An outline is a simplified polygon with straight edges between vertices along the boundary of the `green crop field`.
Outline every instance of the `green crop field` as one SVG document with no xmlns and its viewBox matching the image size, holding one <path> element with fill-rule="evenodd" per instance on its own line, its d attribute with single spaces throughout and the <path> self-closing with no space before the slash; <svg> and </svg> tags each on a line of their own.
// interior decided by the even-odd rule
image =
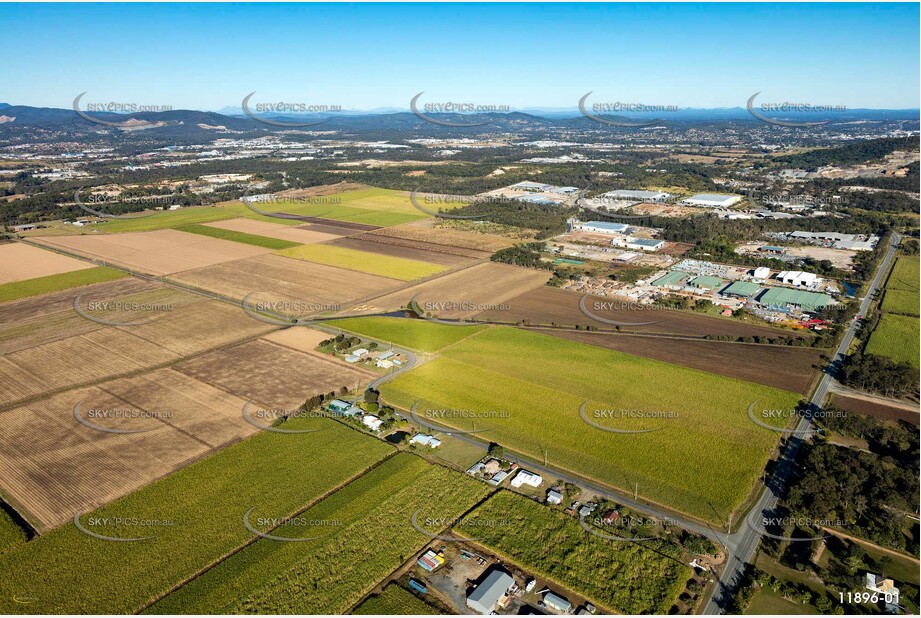
<svg viewBox="0 0 921 618">
<path fill-rule="evenodd" d="M 444 613 L 438 608 L 430 604 L 412 592 L 395 583 L 387 585 L 380 594 L 370 597 L 361 603 L 351 614 L 356 615 L 439 615 Z"/>
<path fill-rule="evenodd" d="M 94 284 L 130 276 L 125 272 L 106 267 L 96 267 L 87 269 L 63 273 L 0 285 L 0 302 L 4 302 L 46 293 Z"/>
<path fill-rule="evenodd" d="M 383 255 L 325 244 L 309 244 L 278 251 L 278 255 L 307 261 L 404 281 L 409 281 L 436 274 L 447 269 L 446 266 L 415 260 Z"/>
<path fill-rule="evenodd" d="M 919 264 L 921 264 L 918 257 L 898 257 L 895 265 L 885 285 L 885 289 L 893 289 L 919 291 Z"/>
<path fill-rule="evenodd" d="M 746 499 L 781 434 L 754 424 L 748 417 L 748 406 L 756 401 L 755 411 L 767 422 L 782 426 L 789 417 L 762 415 L 763 410 L 789 411 L 798 403 L 800 395 L 727 377 L 507 327 L 491 327 L 441 352 L 439 356 L 380 387 L 385 401 L 407 410 L 419 400 L 419 416 L 427 409 L 472 411 L 445 421 L 460 428 L 481 430 L 476 437 L 496 442 L 540 461 L 546 457 L 549 464 L 621 489 L 637 490 L 641 496 L 711 521 L 722 521 Z M 624 430 L 656 429 L 648 433 L 624 434 L 601 430 L 583 421 L 578 410 L 587 399 L 586 416 L 598 425 Z"/>
<path fill-rule="evenodd" d="M 198 224 L 189 224 L 187 225 L 178 226 L 174 229 L 185 232 L 193 233 L 225 240 L 243 243 L 270 249 L 275 250 L 281 250 L 300 246 L 300 244 L 295 242 L 214 227 Z"/>
<path fill-rule="evenodd" d="M 919 303 L 921 298 L 918 291 L 905 290 L 899 289 L 886 289 L 884 293 L 883 301 L 881 309 L 885 312 L 904 315 L 919 316 Z"/>
<path fill-rule="evenodd" d="M 343 613 L 356 604 L 381 581 L 432 539 L 412 525 L 412 516 L 421 508 L 416 523 L 433 534 L 441 533 L 448 524 L 437 522 L 457 518 L 487 494 L 487 486 L 463 474 L 429 463 L 413 455 L 402 453 L 389 459 L 271 533 L 284 538 L 309 538 L 304 541 L 284 541 L 261 539 L 230 557 L 149 608 L 148 613 L 221 613 L 330 614 Z"/>
<path fill-rule="evenodd" d="M 879 323 L 871 335 L 866 348 L 866 353 L 888 357 L 900 362 L 908 362 L 915 367 L 919 367 L 919 335 L 921 335 L 921 323 L 918 318 L 891 314 L 883 314 Z"/>
<path fill-rule="evenodd" d="M 73 523 L 64 525 L 0 556 L 0 613 L 89 613 L 110 614 L 133 613 L 214 562 L 257 537 L 243 525 L 243 514 L 255 506 L 250 522 L 259 527 L 259 518 L 284 518 L 352 478 L 393 452 L 391 447 L 328 419 L 289 419 L 284 427 L 323 429 L 316 433 L 286 434 L 264 432 L 238 443 L 81 518 L 82 525 L 94 533 L 117 537 L 155 537 L 145 540 L 118 542 L 95 538 L 80 531 Z M 113 471 L 89 469 L 86 474 L 106 475 Z M 126 518 L 131 524 L 114 525 L 113 518 Z M 13 602 L 14 597 L 33 599 L 27 604 Z"/>
<path fill-rule="evenodd" d="M 674 547 L 662 541 L 629 542 L 610 540 L 586 533 L 577 519 L 510 491 L 500 491 L 492 496 L 455 528 L 458 534 L 468 537 L 536 574 L 557 582 L 621 614 L 667 614 L 693 571 L 681 560 Z M 481 525 L 485 522 L 496 522 L 496 525 Z"/>
<path fill-rule="evenodd" d="M 328 322 L 327 324 L 359 335 L 363 335 L 401 346 L 424 352 L 435 352 L 484 330 L 485 326 L 454 326 L 413 319 L 386 317 L 368 317 L 366 318 L 347 318 Z"/>
<path fill-rule="evenodd" d="M 28 538 L 28 533 L 17 521 L 9 510 L 9 507 L 0 501 L 0 555 L 25 542 Z"/>
</svg>

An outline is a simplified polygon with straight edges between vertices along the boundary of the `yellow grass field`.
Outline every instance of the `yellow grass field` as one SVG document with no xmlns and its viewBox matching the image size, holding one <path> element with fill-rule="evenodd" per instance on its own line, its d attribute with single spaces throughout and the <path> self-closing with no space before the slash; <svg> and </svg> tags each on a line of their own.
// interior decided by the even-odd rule
<svg viewBox="0 0 921 618">
<path fill-rule="evenodd" d="M 283 256 L 375 275 L 405 281 L 410 281 L 430 276 L 446 270 L 445 266 L 421 261 L 367 252 L 325 244 L 313 244 L 300 246 L 282 250 L 277 253 Z"/>
</svg>

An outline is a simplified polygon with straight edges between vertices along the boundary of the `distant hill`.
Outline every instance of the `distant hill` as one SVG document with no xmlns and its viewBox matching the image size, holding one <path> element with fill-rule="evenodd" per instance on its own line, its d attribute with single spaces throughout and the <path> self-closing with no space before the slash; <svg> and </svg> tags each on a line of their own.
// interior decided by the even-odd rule
<svg viewBox="0 0 921 618">
<path fill-rule="evenodd" d="M 850 165 L 880 160 L 894 151 L 919 151 L 919 137 L 907 137 L 905 138 L 883 138 L 864 141 L 831 148 L 817 149 L 793 155 L 775 157 L 774 161 L 795 167 L 810 169 L 828 165 Z"/>
</svg>

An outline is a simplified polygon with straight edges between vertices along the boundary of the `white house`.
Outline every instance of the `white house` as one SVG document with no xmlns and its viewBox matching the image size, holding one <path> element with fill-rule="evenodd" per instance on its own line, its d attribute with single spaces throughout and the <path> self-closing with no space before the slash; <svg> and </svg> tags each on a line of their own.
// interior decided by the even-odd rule
<svg viewBox="0 0 921 618">
<path fill-rule="evenodd" d="M 431 448 L 435 448 L 441 445 L 441 441 L 436 438 L 435 437 L 420 433 L 415 435 L 410 441 L 410 445 L 417 444 L 423 446 L 428 446 Z"/>
<path fill-rule="evenodd" d="M 518 473 L 512 480 L 510 483 L 512 487 L 519 488 L 524 484 L 534 487 L 539 487 L 543 481 L 541 476 L 522 469 Z"/>
<path fill-rule="evenodd" d="M 551 489 L 547 494 L 546 503 L 556 505 L 561 504 L 563 498 L 562 493 L 556 490 Z"/>
<path fill-rule="evenodd" d="M 373 415 L 368 414 L 362 417 L 362 423 L 368 427 L 373 431 L 378 431 L 383 423 L 381 419 Z"/>
</svg>

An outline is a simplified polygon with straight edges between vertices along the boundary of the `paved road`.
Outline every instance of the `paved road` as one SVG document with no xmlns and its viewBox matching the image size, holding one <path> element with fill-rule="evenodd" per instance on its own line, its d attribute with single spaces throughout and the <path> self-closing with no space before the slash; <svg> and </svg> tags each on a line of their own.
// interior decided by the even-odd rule
<svg viewBox="0 0 921 618">
<path fill-rule="evenodd" d="M 732 553 L 724 568 L 716 588 L 707 602 L 703 613 L 711 615 L 721 613 L 729 603 L 746 563 L 752 560 L 760 542 L 761 533 L 743 523 L 737 532 L 729 537 Z M 769 480 L 752 510 L 753 515 L 769 514 L 774 510 L 793 469 L 796 455 L 804 440 L 798 437 L 810 428 L 811 421 L 803 416 L 795 427 L 796 434 L 791 435 L 772 476 Z M 830 365 L 826 370 L 810 402 L 810 407 L 814 410 L 820 409 L 834 380 L 834 376 L 854 339 L 859 323 L 854 319 L 845 334 Z M 860 305 L 858 315 L 865 315 L 880 284 L 891 263 L 900 239 L 898 234 L 893 233 L 890 246 Z"/>
</svg>

